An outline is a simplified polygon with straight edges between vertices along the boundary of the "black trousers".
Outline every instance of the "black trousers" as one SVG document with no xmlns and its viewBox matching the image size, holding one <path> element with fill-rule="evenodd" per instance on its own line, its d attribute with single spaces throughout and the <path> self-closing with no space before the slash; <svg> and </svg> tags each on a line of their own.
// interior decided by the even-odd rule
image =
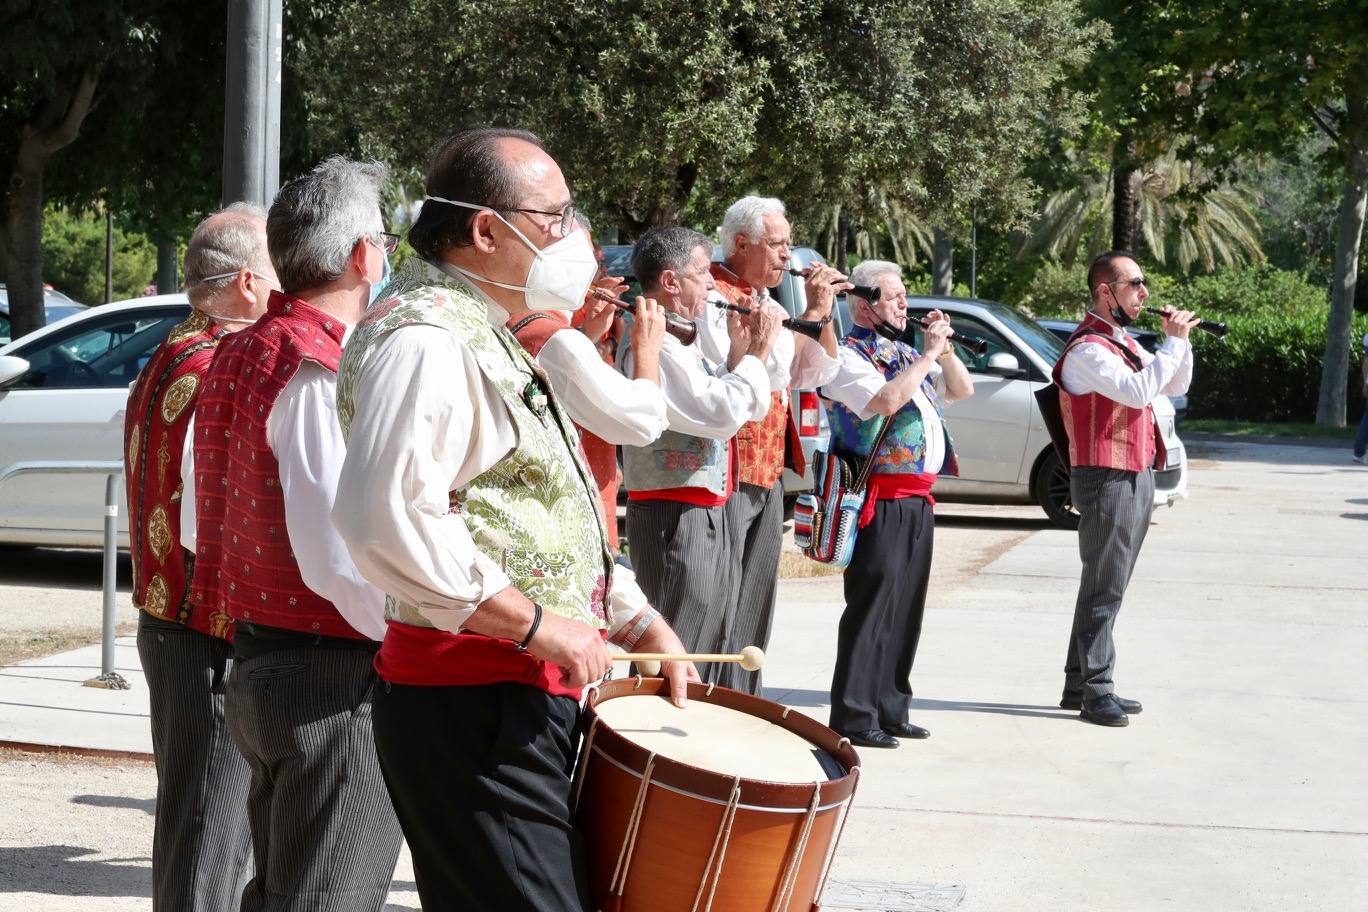
<svg viewBox="0 0 1368 912">
<path fill-rule="evenodd" d="M 235 907 L 252 871 L 250 832 L 246 808 L 251 771 L 228 734 L 224 713 L 223 683 L 232 665 L 231 643 L 140 612 L 137 646 L 148 689 L 157 781 L 157 806 L 152 847 L 153 909 L 157 912 L 221 912 Z"/>
<path fill-rule="evenodd" d="M 871 524 L 858 532 L 852 560 L 844 572 L 845 607 L 839 626 L 836 664 L 832 680 L 830 727 L 844 733 L 864 731 L 906 721 L 913 693 L 908 681 L 920 638 L 933 549 L 934 517 L 932 506 L 920 496 L 878 501 Z"/>
<path fill-rule="evenodd" d="M 422 907 L 430 912 L 588 912 L 590 907 L 583 839 L 573 826 L 571 799 L 579 710 L 576 702 L 521 683 L 438 687 L 410 686 L 381 682 L 374 703 L 374 735 L 384 777 L 411 853 Z"/>
</svg>

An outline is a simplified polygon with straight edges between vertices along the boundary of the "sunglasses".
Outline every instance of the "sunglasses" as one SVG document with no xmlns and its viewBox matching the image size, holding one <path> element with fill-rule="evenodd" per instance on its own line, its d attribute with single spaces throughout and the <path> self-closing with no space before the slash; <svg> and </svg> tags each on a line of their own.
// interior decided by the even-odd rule
<svg viewBox="0 0 1368 912">
<path fill-rule="evenodd" d="M 1116 280 L 1106 283 L 1109 285 L 1127 285 L 1133 288 L 1138 288 L 1146 285 L 1146 278 L 1141 276 L 1126 279 Z"/>
</svg>

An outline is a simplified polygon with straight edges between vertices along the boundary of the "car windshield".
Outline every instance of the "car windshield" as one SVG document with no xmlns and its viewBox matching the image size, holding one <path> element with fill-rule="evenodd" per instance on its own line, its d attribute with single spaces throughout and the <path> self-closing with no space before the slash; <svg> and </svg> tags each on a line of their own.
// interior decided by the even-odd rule
<svg viewBox="0 0 1368 912">
<path fill-rule="evenodd" d="M 984 307 L 1010 328 L 1048 363 L 1053 365 L 1063 353 L 1063 344 L 1055 335 L 1015 308 L 995 302 L 981 302 Z"/>
</svg>

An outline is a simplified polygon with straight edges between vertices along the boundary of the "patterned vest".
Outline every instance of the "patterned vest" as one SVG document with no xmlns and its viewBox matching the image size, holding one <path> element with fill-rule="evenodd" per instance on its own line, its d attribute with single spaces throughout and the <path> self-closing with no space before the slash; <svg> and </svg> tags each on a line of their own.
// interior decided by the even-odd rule
<svg viewBox="0 0 1368 912">
<path fill-rule="evenodd" d="M 683 489 L 702 489 L 721 500 L 729 494 L 728 476 L 731 441 L 698 437 L 667 429 L 656 441 L 645 447 L 623 447 L 623 464 L 624 482 L 630 492 L 659 492 Z M 697 361 L 698 371 L 710 373 L 706 360 L 699 354 Z"/>
<path fill-rule="evenodd" d="M 450 510 L 461 513 L 479 550 L 503 568 L 514 585 L 546 611 L 602 629 L 607 628 L 609 584 L 613 565 L 594 479 L 579 453 L 575 429 L 554 398 L 546 376 L 504 326 L 491 326 L 486 305 L 464 286 L 416 260 L 396 276 L 392 298 L 370 310 L 351 336 L 340 369 L 337 402 L 344 433 L 348 433 L 354 416 L 356 377 L 375 345 L 392 331 L 417 324 L 451 331 L 475 358 L 483 374 L 497 387 L 518 429 L 518 445 L 506 458 L 451 494 Z M 386 615 L 390 620 L 421 627 L 434 627 L 418 607 L 386 596 Z"/>
<path fill-rule="evenodd" d="M 224 338 L 206 376 L 195 418 L 194 460 L 196 476 L 197 558 L 192 590 L 194 603 L 224 610 L 234 618 L 268 626 L 339 637 L 365 638 L 345 621 L 332 604 L 305 586 L 290 545 L 277 461 L 268 444 L 267 423 L 276 399 L 304 361 L 313 361 L 331 372 L 337 369 L 345 323 L 275 291 L 269 300 L 267 312 L 255 325 Z M 315 522 L 329 522 L 327 515 L 313 518 Z"/>
<path fill-rule="evenodd" d="M 1073 466 L 1093 466 L 1137 472 L 1156 464 L 1164 454 L 1162 439 L 1157 435 L 1152 407 L 1148 404 L 1142 409 L 1132 408 L 1098 393 L 1075 395 L 1066 392 L 1060 380 L 1065 359 L 1075 346 L 1084 342 L 1101 344 L 1114 352 L 1135 371 L 1140 360 L 1138 343 L 1128 334 L 1124 334 L 1124 346 L 1113 337 L 1113 327 L 1090 312 L 1070 338 L 1053 371 L 1054 382 L 1059 387 L 1061 412 L 1069 438 L 1070 461 Z"/>
<path fill-rule="evenodd" d="M 765 488 L 771 488 L 782 475 L 786 459 L 786 446 L 789 442 L 791 418 L 784 391 L 772 391 L 769 409 L 765 418 L 742 425 L 736 436 L 739 455 L 739 481 Z M 712 274 L 717 289 L 730 303 L 748 307 L 756 306 L 756 292 L 750 285 L 733 276 L 718 264 L 712 264 Z M 795 456 L 801 460 L 802 449 L 800 445 Z"/>
<path fill-rule="evenodd" d="M 619 545 L 616 511 L 617 507 L 618 471 L 616 446 L 576 424 L 582 455 L 590 469 L 598 488 L 610 549 L 616 553 Z M 568 328 L 560 315 L 541 311 L 533 311 L 508 321 L 507 328 L 535 361 L 547 340 L 555 333 Z"/>
<path fill-rule="evenodd" d="M 926 434 L 920 411 L 914 402 L 909 401 L 892 418 L 893 423 L 875 459 L 872 475 L 921 474 L 925 472 Z M 919 353 L 906 343 L 885 340 L 868 328 L 856 326 L 841 344 L 869 360 L 889 381 L 897 376 Z M 833 444 L 837 452 L 866 458 L 882 423 L 876 420 L 863 421 L 843 403 L 832 401 L 831 415 Z M 940 474 L 958 475 L 958 463 L 948 425 L 944 421 L 943 409 L 933 383 L 925 378 L 920 388 L 936 410 L 944 433 L 945 453 Z"/>
<path fill-rule="evenodd" d="M 161 619 L 179 622 L 198 632 L 224 639 L 232 638 L 232 619 L 220 609 L 195 609 L 189 597 L 189 583 L 194 564 L 193 556 L 181 547 L 180 514 L 182 491 L 181 464 L 188 424 L 213 352 L 226 331 L 198 310 L 174 328 L 141 371 L 130 390 L 124 429 L 125 474 L 133 576 L 133 600 L 136 607 Z"/>
</svg>

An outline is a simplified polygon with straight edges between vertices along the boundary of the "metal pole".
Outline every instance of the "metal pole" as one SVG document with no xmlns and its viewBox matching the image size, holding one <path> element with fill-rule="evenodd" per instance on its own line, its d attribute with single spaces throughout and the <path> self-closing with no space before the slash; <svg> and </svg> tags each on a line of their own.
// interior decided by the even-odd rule
<svg viewBox="0 0 1368 912">
<path fill-rule="evenodd" d="M 104 303 L 109 303 L 113 301 L 113 281 L 112 277 L 113 265 L 113 236 L 112 213 L 106 200 L 106 234 Z"/>
<path fill-rule="evenodd" d="M 268 205 L 278 185 L 281 64 L 283 49 L 282 0 L 235 0 L 228 5 L 225 118 L 223 204 L 245 201 Z"/>
<path fill-rule="evenodd" d="M 114 671 L 115 659 L 114 645 L 116 622 L 116 598 L 118 491 L 121 475 L 111 474 L 106 477 L 104 532 L 102 628 L 102 642 L 101 679 L 107 682 L 119 677 Z M 110 682 L 112 689 L 127 689 L 127 684 L 117 688 Z"/>
<path fill-rule="evenodd" d="M 970 276 L 970 298 L 977 298 L 976 287 L 976 240 L 977 218 L 977 209 L 974 205 L 971 220 L 971 253 Z"/>
</svg>

